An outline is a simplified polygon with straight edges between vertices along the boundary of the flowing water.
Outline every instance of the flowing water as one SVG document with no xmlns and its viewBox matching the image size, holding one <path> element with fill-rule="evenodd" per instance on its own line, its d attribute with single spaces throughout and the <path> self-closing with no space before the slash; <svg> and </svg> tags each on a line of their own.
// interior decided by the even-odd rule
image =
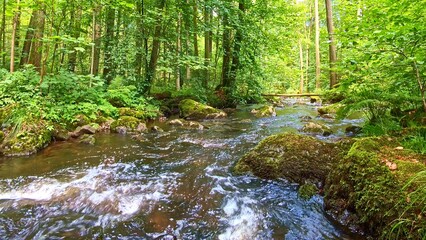
<svg viewBox="0 0 426 240">
<path fill-rule="evenodd" d="M 110 135 L 96 135 L 97 143 L 93 147 L 71 142 L 56 143 L 34 156 L 23 158 L 0 158 L 0 239 L 194 239 L 356 239 L 341 226 L 327 218 L 322 208 L 322 198 L 318 196 L 306 201 L 297 197 L 297 186 L 284 180 L 266 181 L 250 176 L 234 176 L 231 169 L 238 159 L 264 138 L 272 134 L 289 131 L 296 131 L 303 126 L 300 116 L 316 116 L 315 106 L 306 105 L 290 105 L 277 111 L 278 117 L 256 119 L 251 116 L 249 107 L 243 107 L 226 119 L 202 122 L 209 128 L 204 130 L 189 130 L 164 126 L 165 133 L 145 133 L 143 141 L 135 141 L 128 136 Z M 361 120 L 334 121 L 330 120 L 320 120 L 332 127 L 336 134 L 324 139 L 332 141 L 342 136 L 347 125 L 357 123 Z"/>
</svg>

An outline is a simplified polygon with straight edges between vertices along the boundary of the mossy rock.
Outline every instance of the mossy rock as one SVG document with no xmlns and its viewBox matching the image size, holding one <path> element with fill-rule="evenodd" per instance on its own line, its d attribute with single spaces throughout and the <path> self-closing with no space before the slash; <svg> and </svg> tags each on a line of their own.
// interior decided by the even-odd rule
<svg viewBox="0 0 426 240">
<path fill-rule="evenodd" d="M 120 108 L 118 109 L 119 115 L 120 117 L 125 116 L 129 116 L 134 117 L 140 119 L 146 119 L 146 115 L 144 111 L 134 109 L 130 108 Z"/>
<path fill-rule="evenodd" d="M 52 138 L 52 134 L 48 127 L 48 123 L 42 120 L 35 121 L 23 122 L 16 131 L 8 135 L 4 140 L 1 146 L 2 153 L 6 156 L 20 156 L 31 155 L 44 148 L 50 143 Z"/>
<path fill-rule="evenodd" d="M 323 136 L 328 136 L 332 134 L 332 130 L 327 126 L 323 124 L 311 122 L 307 122 L 302 128 L 303 129 L 299 130 L 306 133 L 319 134 Z"/>
<path fill-rule="evenodd" d="M 303 184 L 307 182 L 313 183 L 321 185 L 325 180 L 334 163 L 336 162 L 341 149 L 335 144 L 323 142 L 312 137 L 291 133 L 283 133 L 285 134 L 274 135 L 267 138 L 260 142 L 257 146 L 238 161 L 234 169 L 234 173 L 241 174 L 250 172 L 259 177 L 269 179 L 273 179 L 284 178 L 292 182 Z"/>
<path fill-rule="evenodd" d="M 111 123 L 110 128 L 113 132 L 117 132 L 117 128 L 120 127 L 125 127 L 128 133 L 129 132 L 136 132 L 136 131 L 138 127 L 141 122 L 138 118 L 130 116 L 123 116 Z"/>
<path fill-rule="evenodd" d="M 5 135 L 3 131 L 0 131 L 0 144 L 4 139 Z"/>
<path fill-rule="evenodd" d="M 88 134 L 84 134 L 82 135 L 78 138 L 78 142 L 81 143 L 89 145 L 95 145 L 96 141 L 95 137 L 92 135 Z"/>
<path fill-rule="evenodd" d="M 318 108 L 318 110 L 317 110 L 320 115 L 331 114 L 335 114 L 344 107 L 344 105 L 340 103 L 334 103 L 336 104 L 332 104 Z"/>
<path fill-rule="evenodd" d="M 182 100 L 179 104 L 180 115 L 182 118 L 189 119 L 194 119 L 198 120 L 203 119 L 212 119 L 223 118 L 227 116 L 227 114 L 223 111 L 204 104 L 195 101 L 190 99 L 184 99 L 186 100 Z"/>
<path fill-rule="evenodd" d="M 410 189 L 404 189 L 408 179 L 426 168 L 423 163 L 410 160 L 425 157 L 411 153 L 403 153 L 394 146 L 399 146 L 395 139 L 385 138 L 364 138 L 356 141 L 347 153 L 330 173 L 326 181 L 324 202 L 326 211 L 342 223 L 377 238 L 386 239 L 393 234 L 390 230 L 394 221 L 402 216 L 407 219 L 412 218 L 410 222 L 415 224 L 409 228 L 416 229 L 417 212 L 422 208 L 417 205 L 409 206 L 409 192 L 415 191 L 416 186 L 411 186 Z M 419 232 L 412 231 L 406 239 L 419 239 Z M 393 169 L 387 164 L 390 160 L 397 164 L 397 168 Z M 426 226 L 424 226 L 423 232 L 426 232 Z"/>
<path fill-rule="evenodd" d="M 80 114 L 75 116 L 73 122 L 72 121 L 72 125 L 75 129 L 75 127 L 79 127 L 89 124 L 91 121 L 87 116 L 83 114 Z"/>
<path fill-rule="evenodd" d="M 257 117 L 267 117 L 276 116 L 276 114 L 275 107 L 268 105 L 266 105 L 252 110 L 251 112 Z"/>
<path fill-rule="evenodd" d="M 298 196 L 302 198 L 302 199 L 306 199 L 306 200 L 311 198 L 318 193 L 318 189 L 315 185 L 311 183 L 307 183 L 300 186 L 298 190 Z"/>
</svg>

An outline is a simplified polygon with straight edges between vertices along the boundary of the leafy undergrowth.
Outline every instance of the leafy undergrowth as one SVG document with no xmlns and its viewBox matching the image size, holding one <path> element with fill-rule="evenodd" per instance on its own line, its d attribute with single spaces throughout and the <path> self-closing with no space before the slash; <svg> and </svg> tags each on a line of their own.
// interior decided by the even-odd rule
<svg viewBox="0 0 426 240">
<path fill-rule="evenodd" d="M 136 87 L 126 84 L 122 78 L 115 78 L 107 88 L 103 79 L 97 77 L 79 75 L 65 71 L 53 76 L 48 75 L 41 79 L 38 73 L 30 66 L 20 71 L 9 73 L 4 71 L 0 71 L 0 122 L 4 136 L 0 146 L 0 150 L 7 155 L 30 154 L 40 149 L 50 142 L 50 137 L 57 127 L 70 130 L 85 124 L 105 122 L 109 118 L 117 118 L 121 115 L 130 113 L 142 120 L 158 117 L 159 113 L 158 107 L 148 99 L 138 95 Z M 31 131 L 26 131 L 27 126 L 33 126 Z M 33 138 L 39 138 L 44 136 L 41 142 Z"/>
</svg>

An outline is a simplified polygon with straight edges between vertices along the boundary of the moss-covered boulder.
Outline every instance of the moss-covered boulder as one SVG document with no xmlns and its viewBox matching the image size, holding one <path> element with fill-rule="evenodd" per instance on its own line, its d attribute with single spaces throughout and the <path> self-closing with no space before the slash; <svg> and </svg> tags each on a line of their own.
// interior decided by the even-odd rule
<svg viewBox="0 0 426 240">
<path fill-rule="evenodd" d="M 78 127 L 86 125 L 90 123 L 91 121 L 87 116 L 83 114 L 78 114 L 80 115 L 76 115 L 73 120 L 72 125 L 74 127 Z"/>
<path fill-rule="evenodd" d="M 276 116 L 276 114 L 275 107 L 268 105 L 266 105 L 252 110 L 251 113 L 252 113 L 257 117 L 267 117 Z"/>
<path fill-rule="evenodd" d="M 347 153 L 332 170 L 326 182 L 325 191 L 325 207 L 329 214 L 342 223 L 371 235 L 375 238 L 390 239 L 422 239 L 426 236 L 425 207 L 424 202 L 415 204 L 413 193 L 416 193 L 420 185 L 416 185 L 406 181 L 414 175 L 426 170 L 424 156 L 415 154 L 399 147 L 396 139 L 382 138 L 364 138 L 356 141 Z M 426 200 L 426 194 L 419 199 Z M 397 219 L 405 219 L 400 221 Z"/>
<path fill-rule="evenodd" d="M 190 99 L 184 99 L 186 100 L 182 100 L 179 104 L 180 115 L 182 118 L 189 119 L 199 120 L 204 119 L 212 119 L 223 118 L 227 116 L 227 114 L 223 111 L 204 104 L 195 101 Z"/>
<path fill-rule="evenodd" d="M 235 173 L 240 174 L 250 172 L 259 177 L 269 179 L 284 178 L 292 182 L 303 184 L 307 182 L 314 183 L 321 186 L 336 160 L 341 149 L 335 144 L 323 142 L 312 137 L 291 133 L 283 133 L 285 134 L 274 135 L 263 140 L 252 150 L 239 160 L 234 169 Z"/>
<path fill-rule="evenodd" d="M 126 129 L 126 133 L 129 132 L 129 133 L 136 132 L 140 123 L 142 123 L 138 118 L 129 116 L 123 116 L 111 123 L 110 128 L 110 130 L 114 132 L 118 132 L 118 129 L 122 129 L 124 128 Z"/>
<path fill-rule="evenodd" d="M 25 121 L 17 127 L 6 136 L 0 148 L 2 153 L 6 156 L 19 156 L 30 155 L 42 149 L 48 145 L 51 141 L 52 137 L 51 128 L 49 124 L 45 121 L 41 120 L 32 120 L 30 121 Z"/>
<path fill-rule="evenodd" d="M 140 119 L 146 119 L 146 113 L 143 111 L 130 108 L 126 108 L 128 107 L 124 108 L 118 108 L 119 116 L 129 116 L 134 117 Z"/>
<path fill-rule="evenodd" d="M 0 131 L 0 142 L 1 144 L 4 139 L 5 135 L 3 131 Z"/>
<path fill-rule="evenodd" d="M 307 122 L 302 128 L 303 129 L 299 130 L 306 133 L 319 134 L 323 136 L 328 136 L 332 134 L 332 130 L 327 126 L 323 124 L 311 122 Z"/>
<path fill-rule="evenodd" d="M 310 183 L 306 183 L 306 184 L 300 186 L 298 190 L 298 196 L 302 198 L 303 199 L 309 199 L 311 198 L 318 193 L 318 189 L 319 190 L 315 184 Z"/>
<path fill-rule="evenodd" d="M 336 104 L 332 104 L 321 107 L 317 110 L 320 115 L 333 114 L 335 114 L 344 107 L 344 105 L 340 103 L 334 103 Z"/>
<path fill-rule="evenodd" d="M 94 136 L 90 134 L 84 134 L 82 135 L 77 139 L 79 143 L 90 145 L 94 145 L 96 142 L 96 140 Z"/>
</svg>

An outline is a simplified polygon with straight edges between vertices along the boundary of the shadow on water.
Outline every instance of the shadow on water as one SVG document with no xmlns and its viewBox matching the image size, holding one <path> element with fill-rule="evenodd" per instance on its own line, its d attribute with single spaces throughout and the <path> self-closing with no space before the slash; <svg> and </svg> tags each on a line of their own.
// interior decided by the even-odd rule
<svg viewBox="0 0 426 240">
<path fill-rule="evenodd" d="M 96 146 L 88 146 L 70 142 L 56 143 L 34 156 L 22 158 L 0 159 L 0 237 L 8 239 L 61 239 L 65 238 L 118 239 L 241 239 L 358 239 L 345 231 L 342 227 L 328 219 L 322 209 L 322 197 L 315 197 L 308 201 L 298 199 L 297 186 L 284 181 L 266 181 L 250 176 L 234 176 L 231 170 L 236 161 L 264 138 L 272 134 L 288 131 L 296 131 L 303 126 L 300 117 L 307 116 L 316 117 L 315 106 L 295 105 L 279 109 L 277 117 L 256 119 L 251 116 L 249 107 L 242 107 L 226 120 L 202 122 L 209 128 L 202 131 L 180 129 L 163 125 L 165 133 L 148 133 L 140 143 L 127 136 L 111 135 L 96 135 Z M 337 134 L 325 139 L 331 141 L 341 137 L 345 126 L 361 121 L 356 120 L 324 122 L 334 128 Z"/>
</svg>

